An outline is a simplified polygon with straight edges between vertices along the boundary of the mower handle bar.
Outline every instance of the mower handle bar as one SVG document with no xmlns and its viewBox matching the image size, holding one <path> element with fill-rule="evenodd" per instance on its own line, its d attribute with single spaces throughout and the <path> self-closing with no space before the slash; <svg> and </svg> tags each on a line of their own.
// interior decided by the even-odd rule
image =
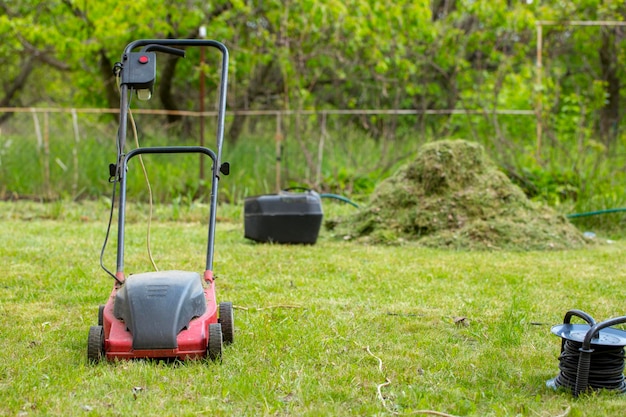
<svg viewBox="0 0 626 417">
<path fill-rule="evenodd" d="M 184 154 L 197 153 L 204 154 L 211 158 L 213 162 L 212 173 L 212 182 L 210 200 L 209 216 L 208 239 L 205 270 L 213 270 L 213 249 L 215 237 L 215 231 L 217 196 L 217 185 L 219 177 L 217 161 L 217 157 L 214 151 L 208 148 L 199 146 L 163 146 L 161 147 L 152 147 L 136 148 L 127 153 L 122 160 L 121 172 L 126 173 L 129 160 L 137 155 L 146 154 Z M 117 270 L 117 276 L 123 280 L 124 275 L 124 245 L 125 223 L 126 189 L 126 179 L 127 175 L 123 175 L 120 180 L 120 191 L 118 225 Z"/>
<path fill-rule="evenodd" d="M 177 46 L 181 47 L 190 46 L 199 47 L 206 46 L 218 49 L 222 55 L 220 84 L 219 91 L 216 150 L 216 165 L 221 166 L 221 155 L 224 133 L 228 76 L 228 67 L 229 53 L 227 47 L 219 41 L 207 39 L 140 39 L 130 43 L 125 47 L 121 62 L 125 62 L 125 58 L 134 48 L 144 47 L 145 50 L 153 50 L 173 54 L 179 56 L 184 56 L 185 51 L 173 47 Z M 118 147 L 121 154 L 124 148 L 126 139 L 127 113 L 128 102 L 127 91 L 128 86 L 124 84 L 122 86 L 120 106 L 120 129 L 118 141 Z"/>
<path fill-rule="evenodd" d="M 127 45 L 124 51 L 125 54 L 132 52 L 133 49 L 143 46 L 151 45 L 160 46 L 207 46 L 217 48 L 226 56 L 228 55 L 228 50 L 224 44 L 216 40 L 200 39 L 140 39 L 132 42 Z"/>
<path fill-rule="evenodd" d="M 213 161 L 209 224 L 206 269 L 212 271 L 214 236 L 215 230 L 218 182 L 221 163 L 221 153 L 224 135 L 228 76 L 228 63 L 229 53 L 225 45 L 218 41 L 201 39 L 140 39 L 129 43 L 124 50 L 121 62 L 125 62 L 128 55 L 135 48 L 144 47 L 145 51 L 150 49 L 173 54 L 180 56 L 181 51 L 174 47 L 196 46 L 206 46 L 218 49 L 222 54 L 219 94 L 216 141 L 217 148 L 215 152 L 208 148 L 200 147 L 181 147 L 171 146 L 155 148 L 137 148 L 124 155 L 128 117 L 129 98 L 128 96 L 128 84 L 121 84 L 120 105 L 120 128 L 118 132 L 118 174 L 120 178 L 120 187 L 118 227 L 117 275 L 123 279 L 124 257 L 123 253 L 124 241 L 124 216 L 126 197 L 126 168 L 129 159 L 136 155 L 144 153 L 203 153 L 211 157 Z"/>
<path fill-rule="evenodd" d="M 141 49 L 142 52 L 156 51 L 169 54 L 178 56 L 184 58 L 185 56 L 185 50 L 180 49 L 162 45 L 150 44 Z"/>
</svg>

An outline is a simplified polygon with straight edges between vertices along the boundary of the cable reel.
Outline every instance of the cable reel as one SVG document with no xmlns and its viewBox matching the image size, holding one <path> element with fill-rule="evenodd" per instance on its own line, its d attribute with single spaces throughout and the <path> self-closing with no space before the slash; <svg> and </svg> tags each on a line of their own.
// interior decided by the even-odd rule
<svg viewBox="0 0 626 417">
<path fill-rule="evenodd" d="M 552 327 L 551 332 L 562 339 L 559 360 L 559 374 L 554 378 L 547 381 L 546 385 L 552 389 L 564 388 L 570 391 L 576 397 L 589 390 L 606 390 L 626 392 L 626 382 L 623 374 L 624 368 L 624 346 L 626 346 L 626 332 L 609 326 L 626 323 L 626 316 L 614 318 L 598 323 L 588 314 L 579 310 L 571 310 L 566 313 L 563 323 Z M 588 324 L 572 324 L 571 319 L 575 316 L 582 319 Z"/>
</svg>

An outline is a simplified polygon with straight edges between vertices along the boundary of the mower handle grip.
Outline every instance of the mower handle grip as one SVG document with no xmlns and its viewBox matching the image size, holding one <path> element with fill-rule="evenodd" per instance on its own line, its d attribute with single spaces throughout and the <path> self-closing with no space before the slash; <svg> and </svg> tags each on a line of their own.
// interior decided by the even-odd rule
<svg viewBox="0 0 626 417">
<path fill-rule="evenodd" d="M 185 56 L 185 50 L 180 49 L 158 44 L 148 44 L 141 49 L 142 52 L 156 51 L 165 53 L 178 56 L 184 58 Z"/>
<path fill-rule="evenodd" d="M 124 52 L 126 54 L 130 52 L 135 48 L 143 46 L 154 45 L 165 46 L 169 45 L 176 46 L 191 46 L 195 47 L 202 46 L 214 47 L 221 51 L 224 57 L 225 70 L 227 68 L 226 64 L 228 56 L 228 51 L 225 45 L 219 41 L 206 39 L 139 39 L 141 40 L 136 40 L 130 43 L 125 47 Z"/>
</svg>

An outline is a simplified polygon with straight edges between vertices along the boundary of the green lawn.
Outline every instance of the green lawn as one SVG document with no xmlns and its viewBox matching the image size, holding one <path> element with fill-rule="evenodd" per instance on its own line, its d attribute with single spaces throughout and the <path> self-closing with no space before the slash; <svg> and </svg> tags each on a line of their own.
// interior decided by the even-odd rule
<svg viewBox="0 0 626 417">
<path fill-rule="evenodd" d="M 223 362 L 162 363 L 146 361 L 88 364 L 86 360 L 87 331 L 97 321 L 98 305 L 105 303 L 114 282 L 99 268 L 99 254 L 106 228 L 107 204 L 98 202 L 87 205 L 0 203 L 0 261 L 3 266 L 0 283 L 0 415 L 15 416 L 121 415 L 314 416 L 359 416 L 416 415 L 420 409 L 458 416 L 623 416 L 626 398 L 610 393 L 587 395 L 575 400 L 569 392 L 553 392 L 544 383 L 557 374 L 560 340 L 549 331 L 572 308 L 584 310 L 599 320 L 625 315 L 625 292 L 624 240 L 575 251 L 533 252 L 452 252 L 405 246 L 368 246 L 334 239 L 323 229 L 316 246 L 254 244 L 244 239 L 240 208 L 222 208 L 217 235 L 215 268 L 218 300 L 235 303 L 235 344 L 225 347 Z M 194 208 L 158 207 L 152 230 L 152 251 L 160 269 L 202 270 L 206 230 Z M 128 229 L 127 273 L 151 270 L 144 246 L 146 229 L 141 214 L 131 214 Z M 106 255 L 107 266 L 114 268 L 114 239 Z"/>
</svg>

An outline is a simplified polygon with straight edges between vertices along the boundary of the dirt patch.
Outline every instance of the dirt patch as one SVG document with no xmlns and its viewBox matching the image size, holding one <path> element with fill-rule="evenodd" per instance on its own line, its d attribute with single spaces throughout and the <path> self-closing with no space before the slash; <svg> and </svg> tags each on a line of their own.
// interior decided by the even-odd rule
<svg viewBox="0 0 626 417">
<path fill-rule="evenodd" d="M 532 250 L 577 248 L 586 245 L 585 237 L 566 218 L 549 207 L 529 200 L 520 188 L 513 184 L 487 156 L 481 145 L 463 140 L 446 140 L 427 144 L 420 149 L 415 160 L 403 166 L 392 176 L 379 184 L 372 195 L 369 204 L 353 215 L 330 221 L 326 224 L 336 235 L 346 239 L 355 239 L 376 243 L 398 243 L 409 240 L 428 247 L 483 250 L 488 249 Z"/>
</svg>

